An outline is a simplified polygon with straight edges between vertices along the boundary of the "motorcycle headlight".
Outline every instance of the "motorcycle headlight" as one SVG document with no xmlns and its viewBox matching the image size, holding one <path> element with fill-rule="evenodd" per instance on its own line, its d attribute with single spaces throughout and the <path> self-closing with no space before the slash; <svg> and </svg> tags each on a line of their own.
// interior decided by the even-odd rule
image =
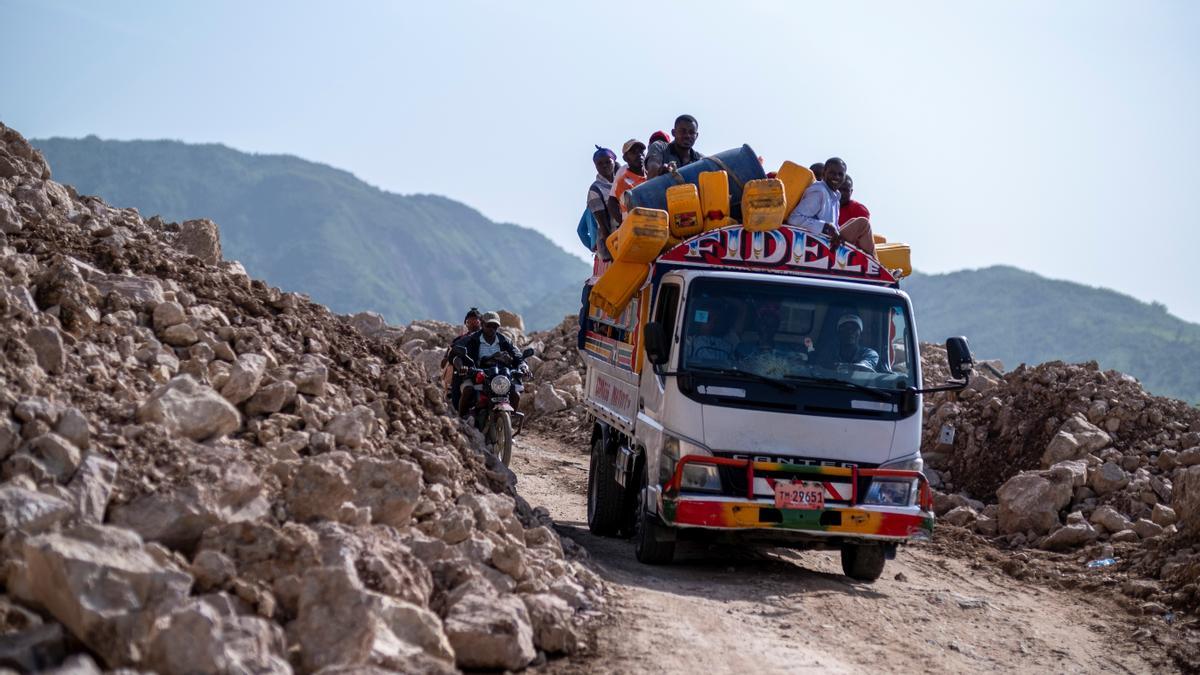
<svg viewBox="0 0 1200 675">
<path fill-rule="evenodd" d="M 511 380 L 507 377 L 502 375 L 498 375 L 491 380 L 490 385 L 492 392 L 497 395 L 504 395 L 508 393 L 511 387 Z"/>
</svg>

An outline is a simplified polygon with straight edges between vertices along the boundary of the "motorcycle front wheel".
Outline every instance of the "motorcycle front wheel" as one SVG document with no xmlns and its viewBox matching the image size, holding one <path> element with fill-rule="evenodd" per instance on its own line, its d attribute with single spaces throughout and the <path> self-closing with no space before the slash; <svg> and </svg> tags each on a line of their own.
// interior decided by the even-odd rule
<svg viewBox="0 0 1200 675">
<path fill-rule="evenodd" d="M 502 463 L 508 466 L 511 459 L 513 432 L 511 413 L 504 411 L 492 411 L 489 438 L 493 448 L 493 452 L 500 457 Z"/>
</svg>

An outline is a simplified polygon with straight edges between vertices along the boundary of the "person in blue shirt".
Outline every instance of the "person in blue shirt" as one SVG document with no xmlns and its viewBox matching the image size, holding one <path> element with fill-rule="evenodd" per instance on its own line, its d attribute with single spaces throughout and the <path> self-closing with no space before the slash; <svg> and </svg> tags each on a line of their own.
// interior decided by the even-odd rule
<svg viewBox="0 0 1200 675">
<path fill-rule="evenodd" d="M 825 236 L 830 239 L 831 248 L 835 249 L 844 242 L 854 245 L 869 255 L 875 256 L 875 246 L 870 221 L 862 217 L 852 218 L 839 227 L 840 194 L 839 189 L 846 177 L 847 165 L 841 158 L 833 157 L 824 162 L 823 179 L 810 185 L 793 211 L 787 218 L 786 224 L 801 228 L 813 234 Z"/>
</svg>

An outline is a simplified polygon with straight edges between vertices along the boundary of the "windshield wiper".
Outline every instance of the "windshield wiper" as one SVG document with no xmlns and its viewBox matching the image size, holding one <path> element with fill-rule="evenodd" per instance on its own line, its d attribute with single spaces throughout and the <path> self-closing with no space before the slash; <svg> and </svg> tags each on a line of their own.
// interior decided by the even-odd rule
<svg viewBox="0 0 1200 675">
<path fill-rule="evenodd" d="M 695 372 L 703 372 L 717 374 L 732 377 L 738 377 L 767 384 L 787 392 L 796 392 L 796 387 L 790 383 L 756 373 L 739 369 L 723 368 L 692 367 L 687 370 Z"/>
<path fill-rule="evenodd" d="M 793 380 L 822 385 L 849 388 L 869 394 L 880 400 L 891 401 L 893 393 L 899 393 L 889 390 L 870 386 L 835 378 L 810 376 L 806 375 L 790 374 L 784 377 L 788 380 Z"/>
</svg>

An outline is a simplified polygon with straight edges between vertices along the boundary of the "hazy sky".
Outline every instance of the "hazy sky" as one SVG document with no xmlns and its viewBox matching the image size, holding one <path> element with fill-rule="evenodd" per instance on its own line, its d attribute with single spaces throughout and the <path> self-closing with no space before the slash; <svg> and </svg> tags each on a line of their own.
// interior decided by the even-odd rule
<svg viewBox="0 0 1200 675">
<path fill-rule="evenodd" d="M 685 111 L 700 119 L 699 150 L 711 153 L 749 142 L 772 169 L 788 158 L 805 164 L 837 154 L 847 159 L 859 199 L 870 207 L 877 231 L 913 244 L 915 267 L 931 273 L 1003 263 L 1161 301 L 1182 317 L 1200 322 L 1200 295 L 1191 274 L 1200 245 L 1200 57 L 1200 2 L 695 2 L 440 2 L 412 3 L 194 2 L 61 2 L 0 0 L 0 119 L 27 135 L 218 142 L 252 152 L 288 153 L 343 168 L 386 190 L 444 194 L 472 205 L 491 218 L 534 227 L 573 252 L 582 253 L 574 232 L 594 170 L 589 162 L 594 142 L 616 148 L 629 137 L 644 139 Z"/>
</svg>

